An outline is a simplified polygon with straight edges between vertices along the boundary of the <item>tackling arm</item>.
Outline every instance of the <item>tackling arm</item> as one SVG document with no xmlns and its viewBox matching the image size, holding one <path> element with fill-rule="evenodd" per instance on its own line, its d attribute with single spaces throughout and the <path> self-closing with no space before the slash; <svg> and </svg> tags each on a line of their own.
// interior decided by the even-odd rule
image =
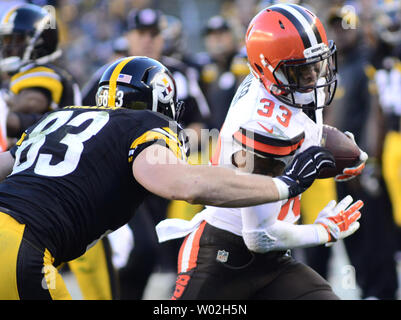
<svg viewBox="0 0 401 320">
<path fill-rule="evenodd" d="M 276 201 L 300 194 L 310 186 L 322 168 L 335 165 L 331 155 L 322 148 L 314 147 L 309 149 L 295 157 L 294 161 L 282 176 L 275 178 L 254 174 L 244 174 L 232 169 L 211 166 L 189 165 L 182 161 L 177 159 L 173 152 L 162 146 L 154 144 L 142 150 L 133 163 L 133 175 L 140 184 L 151 192 L 168 199 L 175 200 L 185 200 L 192 203 L 225 207 L 241 207 L 257 205 L 268 202 Z"/>
<path fill-rule="evenodd" d="M 162 146 L 155 144 L 147 148 L 138 155 L 133 164 L 133 174 L 137 181 L 148 190 L 162 197 L 173 200 L 184 200 L 192 203 L 228 207 L 239 207 L 249 205 L 254 205 L 272 201 L 276 201 L 280 198 L 278 190 L 271 178 L 259 175 L 241 174 L 231 169 L 210 166 L 196 165 L 190 165 L 176 158 L 174 154 L 168 149 Z M 163 162 L 154 163 L 155 154 L 161 154 L 166 155 Z"/>
</svg>

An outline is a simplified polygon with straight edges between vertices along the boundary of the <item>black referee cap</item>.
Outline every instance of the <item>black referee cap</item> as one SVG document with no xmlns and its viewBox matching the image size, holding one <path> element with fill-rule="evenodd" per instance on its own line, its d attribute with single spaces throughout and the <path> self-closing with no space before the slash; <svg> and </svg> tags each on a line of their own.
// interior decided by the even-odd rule
<svg viewBox="0 0 401 320">
<path fill-rule="evenodd" d="M 160 32 L 163 28 L 163 15 L 161 11 L 150 8 L 140 9 L 141 10 L 135 9 L 130 11 L 127 17 L 127 30 L 140 29 L 154 29 Z"/>
<path fill-rule="evenodd" d="M 227 31 L 231 30 L 230 26 L 227 21 L 226 19 L 225 19 L 221 16 L 217 15 L 212 17 L 208 20 L 206 25 L 204 29 L 204 35 L 207 35 L 215 31 Z"/>
</svg>

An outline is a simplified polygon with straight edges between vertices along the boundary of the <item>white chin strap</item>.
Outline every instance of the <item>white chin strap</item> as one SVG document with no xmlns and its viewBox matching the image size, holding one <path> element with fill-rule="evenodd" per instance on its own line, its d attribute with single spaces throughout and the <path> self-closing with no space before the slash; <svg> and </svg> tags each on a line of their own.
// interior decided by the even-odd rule
<svg viewBox="0 0 401 320">
<path fill-rule="evenodd" d="M 11 56 L 13 57 L 8 57 L 0 60 L 0 71 L 5 72 L 12 72 L 16 71 L 21 67 L 22 63 L 22 61 L 20 57 L 16 56 Z"/>
<path fill-rule="evenodd" d="M 50 62 L 51 62 L 56 59 L 62 56 L 62 51 L 61 49 L 57 49 L 56 51 L 50 54 L 36 59 L 35 62 L 38 64 L 44 64 Z"/>
<path fill-rule="evenodd" d="M 152 91 L 152 111 L 157 112 L 158 102 L 158 92 L 156 88 L 154 87 Z"/>
<path fill-rule="evenodd" d="M 326 94 L 325 93 L 323 89 L 324 88 L 317 88 L 317 101 L 315 101 L 315 90 L 310 91 L 312 92 L 305 93 L 295 92 L 294 95 L 295 103 L 304 105 L 306 104 L 315 103 L 316 106 L 322 106 L 324 103 Z M 324 78 L 320 78 L 317 82 L 317 86 L 320 86 L 325 84 L 325 82 Z"/>
<path fill-rule="evenodd" d="M 299 104 L 304 105 L 314 102 L 314 95 L 315 97 L 314 91 L 310 91 L 312 92 L 304 93 L 296 92 L 294 93 L 294 97 L 295 103 Z"/>
<path fill-rule="evenodd" d="M 13 57 L 8 57 L 0 60 L 0 71 L 3 72 L 14 72 L 16 71 L 30 61 L 25 59 L 26 58 L 22 59 L 20 57 L 16 56 L 11 56 Z M 30 62 L 34 62 L 38 64 L 45 64 L 54 60 L 58 58 L 62 55 L 62 51 L 60 48 L 51 54 L 44 56 Z"/>
</svg>

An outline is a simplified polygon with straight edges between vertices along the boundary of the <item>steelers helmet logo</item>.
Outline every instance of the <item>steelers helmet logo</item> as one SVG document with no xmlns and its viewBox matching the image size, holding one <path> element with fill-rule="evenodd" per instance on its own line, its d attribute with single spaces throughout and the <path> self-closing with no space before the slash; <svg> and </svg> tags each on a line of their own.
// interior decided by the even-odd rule
<svg viewBox="0 0 401 320">
<path fill-rule="evenodd" d="M 165 73 L 161 72 L 156 75 L 153 81 L 153 86 L 157 93 L 158 99 L 160 101 L 163 103 L 167 103 L 171 101 L 171 99 L 173 99 L 175 92 L 174 84 L 173 81 L 169 75 Z"/>
</svg>

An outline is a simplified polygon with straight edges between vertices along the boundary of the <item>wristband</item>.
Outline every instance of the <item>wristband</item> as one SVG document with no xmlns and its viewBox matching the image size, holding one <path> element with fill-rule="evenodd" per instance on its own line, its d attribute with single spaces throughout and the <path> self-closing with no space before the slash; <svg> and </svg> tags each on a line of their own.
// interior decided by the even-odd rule
<svg viewBox="0 0 401 320">
<path fill-rule="evenodd" d="M 279 194 L 279 200 L 281 200 L 288 199 L 289 195 L 289 187 L 286 183 L 281 180 L 277 178 L 272 178 L 272 179 L 276 186 L 277 190 Z"/>
<path fill-rule="evenodd" d="M 321 223 L 317 223 L 313 225 L 316 227 L 316 233 L 318 240 L 317 240 L 319 244 L 325 244 L 332 241 L 332 237 L 330 233 L 329 228 L 325 225 Z"/>
</svg>

